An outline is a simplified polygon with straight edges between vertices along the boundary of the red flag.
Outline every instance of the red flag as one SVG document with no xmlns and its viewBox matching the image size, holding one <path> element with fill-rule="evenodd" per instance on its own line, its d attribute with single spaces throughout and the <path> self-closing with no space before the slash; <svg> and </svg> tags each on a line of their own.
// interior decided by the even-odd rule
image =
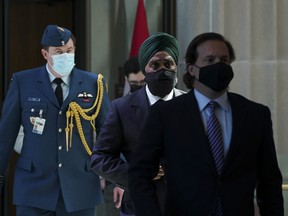
<svg viewBox="0 0 288 216">
<path fill-rule="evenodd" d="M 137 56 L 138 54 L 139 49 L 144 40 L 149 37 L 149 33 L 148 28 L 146 14 L 145 8 L 143 0 L 138 0 L 138 4 L 137 9 L 134 26 L 134 28 L 132 40 L 130 53 L 130 57 Z"/>
</svg>

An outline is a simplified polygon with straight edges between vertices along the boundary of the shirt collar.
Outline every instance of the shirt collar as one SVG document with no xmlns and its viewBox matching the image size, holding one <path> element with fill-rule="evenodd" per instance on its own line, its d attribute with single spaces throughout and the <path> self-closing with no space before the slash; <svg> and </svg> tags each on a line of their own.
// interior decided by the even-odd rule
<svg viewBox="0 0 288 216">
<path fill-rule="evenodd" d="M 174 87 L 169 94 L 162 98 L 158 96 L 153 95 L 150 91 L 148 87 L 148 85 L 146 85 L 145 88 L 146 94 L 147 94 L 150 105 L 152 105 L 158 101 L 160 99 L 164 100 L 165 101 L 171 100 L 173 97 L 174 91 Z"/>
<path fill-rule="evenodd" d="M 210 99 L 195 89 L 194 88 L 194 93 L 197 100 L 200 112 L 202 112 L 210 101 L 212 100 Z M 217 101 L 222 108 L 227 112 L 230 111 L 230 106 L 229 104 L 227 92 L 226 92 L 219 97 L 214 100 L 215 101 Z"/>
<path fill-rule="evenodd" d="M 48 67 L 48 64 L 46 64 L 46 69 L 47 69 L 50 82 L 52 83 L 56 77 L 52 74 Z M 66 77 L 61 77 L 61 79 L 62 79 L 64 84 L 68 86 L 69 86 L 70 83 L 69 76 L 64 76 Z"/>
</svg>

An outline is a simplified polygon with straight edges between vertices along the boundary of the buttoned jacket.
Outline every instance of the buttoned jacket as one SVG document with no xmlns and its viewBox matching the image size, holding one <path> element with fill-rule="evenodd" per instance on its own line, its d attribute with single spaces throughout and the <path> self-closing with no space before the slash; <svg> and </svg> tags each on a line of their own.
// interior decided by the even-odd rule
<svg viewBox="0 0 288 216">
<path fill-rule="evenodd" d="M 51 85 L 46 67 L 45 66 L 38 68 L 14 73 L 3 107 L 3 111 L 0 124 L 0 174 L 4 175 L 6 171 L 11 154 L 21 124 L 24 129 L 24 137 L 22 150 L 16 165 L 14 184 L 14 192 L 13 199 L 15 205 L 21 205 L 35 207 L 50 210 L 55 210 L 60 191 L 62 192 L 65 204 L 68 211 L 75 211 L 87 208 L 91 208 L 102 202 L 102 194 L 98 175 L 92 172 L 90 168 L 90 157 L 84 147 L 79 135 L 75 120 L 72 135 L 72 146 L 66 149 L 66 136 L 65 129 L 67 125 L 66 112 L 71 101 L 75 102 L 85 109 L 92 107 L 98 92 L 97 80 L 98 76 L 75 68 L 72 70 L 68 96 L 60 107 Z M 103 80 L 104 92 L 103 99 L 99 114 L 95 122 L 97 133 L 99 133 L 110 103 L 106 90 L 105 82 Z M 84 136 L 90 149 L 92 150 L 93 142 L 93 133 L 91 122 L 84 120 L 80 116 Z M 42 134 L 33 133 L 34 122 L 37 117 L 45 119 L 45 126 Z M 90 115 L 95 112 L 95 108 L 86 114 Z M 82 97 L 85 93 L 89 94 L 89 97 Z"/>
</svg>

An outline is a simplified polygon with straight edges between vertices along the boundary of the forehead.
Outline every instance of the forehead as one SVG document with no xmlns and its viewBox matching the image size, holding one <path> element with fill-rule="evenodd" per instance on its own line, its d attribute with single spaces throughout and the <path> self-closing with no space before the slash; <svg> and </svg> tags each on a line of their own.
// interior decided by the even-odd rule
<svg viewBox="0 0 288 216">
<path fill-rule="evenodd" d="M 198 57 L 198 58 L 202 58 L 208 56 L 214 56 L 219 57 L 228 56 L 229 58 L 229 52 L 228 48 L 224 42 L 223 41 L 215 40 L 209 40 L 204 42 L 197 47 Z"/>
<path fill-rule="evenodd" d="M 130 73 L 128 76 L 129 81 L 142 81 L 146 78 L 145 77 L 141 71 L 139 71 L 139 72 L 135 74 L 136 73 Z"/>
<path fill-rule="evenodd" d="M 164 59 L 171 60 L 175 61 L 174 60 L 171 55 L 170 56 L 167 52 L 163 51 L 160 51 L 158 52 L 153 55 L 149 61 L 149 62 L 161 60 Z"/>
</svg>

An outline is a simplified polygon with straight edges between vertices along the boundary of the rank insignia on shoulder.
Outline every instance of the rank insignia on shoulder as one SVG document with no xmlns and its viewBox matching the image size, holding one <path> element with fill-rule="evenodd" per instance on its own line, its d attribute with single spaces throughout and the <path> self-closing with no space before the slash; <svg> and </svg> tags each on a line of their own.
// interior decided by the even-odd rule
<svg viewBox="0 0 288 216">
<path fill-rule="evenodd" d="M 89 98 L 93 98 L 93 95 L 84 91 L 84 92 L 78 94 L 78 98 L 82 98 L 83 100 L 83 102 L 89 102 L 90 101 Z"/>
</svg>

